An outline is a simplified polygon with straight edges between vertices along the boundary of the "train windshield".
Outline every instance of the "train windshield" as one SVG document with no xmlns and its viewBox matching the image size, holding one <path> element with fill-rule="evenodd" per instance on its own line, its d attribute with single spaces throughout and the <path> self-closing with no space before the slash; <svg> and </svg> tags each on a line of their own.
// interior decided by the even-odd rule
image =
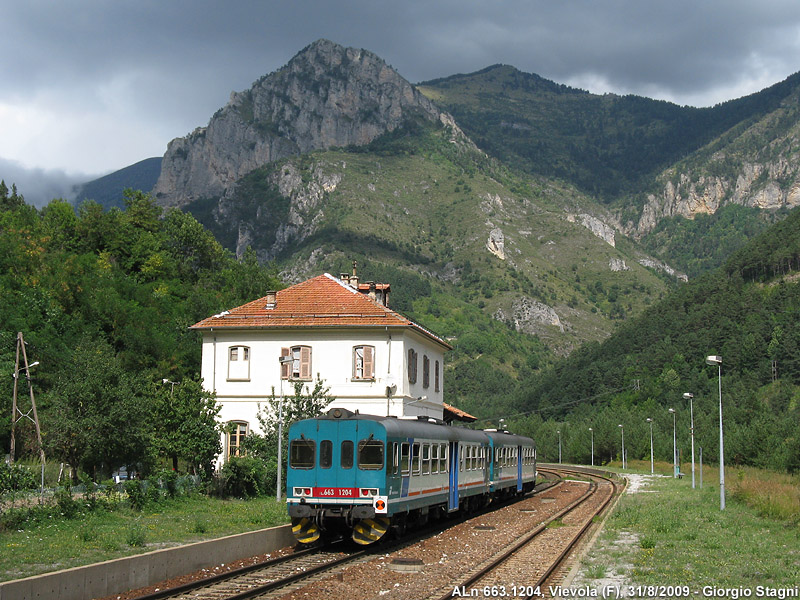
<svg viewBox="0 0 800 600">
<path fill-rule="evenodd" d="M 315 461 L 315 441 L 300 438 L 290 441 L 290 467 L 298 469 L 310 469 L 314 467 Z"/>
<path fill-rule="evenodd" d="M 371 439 L 360 440 L 358 447 L 358 468 L 366 470 L 378 470 L 383 468 L 384 456 L 384 447 L 383 442 Z"/>
</svg>

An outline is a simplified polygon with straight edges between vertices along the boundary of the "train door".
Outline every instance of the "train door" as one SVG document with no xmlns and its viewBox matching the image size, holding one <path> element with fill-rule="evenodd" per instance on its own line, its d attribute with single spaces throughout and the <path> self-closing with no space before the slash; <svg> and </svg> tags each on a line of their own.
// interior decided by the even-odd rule
<svg viewBox="0 0 800 600">
<path fill-rule="evenodd" d="M 357 432 L 358 420 L 318 420 L 319 439 L 317 474 L 315 485 L 317 489 L 315 495 L 330 498 L 353 498 L 357 496 L 355 454 L 354 442 L 357 438 Z"/>
<path fill-rule="evenodd" d="M 458 442 L 449 442 L 449 459 L 448 461 L 449 471 L 448 513 L 459 509 L 458 483 L 459 465 L 459 446 Z"/>
<path fill-rule="evenodd" d="M 517 492 L 521 492 L 523 487 L 522 480 L 523 461 L 522 454 L 522 446 L 517 446 L 517 454 L 516 458 L 517 462 Z"/>
</svg>

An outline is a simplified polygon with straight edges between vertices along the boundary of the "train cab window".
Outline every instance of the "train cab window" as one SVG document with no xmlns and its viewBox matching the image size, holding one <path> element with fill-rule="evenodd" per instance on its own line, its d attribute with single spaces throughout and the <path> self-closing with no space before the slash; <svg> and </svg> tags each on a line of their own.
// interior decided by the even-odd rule
<svg viewBox="0 0 800 600">
<path fill-rule="evenodd" d="M 420 475 L 420 444 L 415 442 L 413 445 L 411 460 L 412 462 L 412 475 Z"/>
<path fill-rule="evenodd" d="M 342 469 L 350 469 L 353 467 L 354 449 L 354 445 L 352 440 L 346 440 L 341 443 L 341 456 L 340 461 Z"/>
<path fill-rule="evenodd" d="M 330 468 L 332 465 L 333 445 L 331 440 L 324 440 L 320 442 L 320 467 L 324 469 Z"/>
<path fill-rule="evenodd" d="M 431 445 L 426 443 L 422 445 L 422 474 L 426 475 L 431 473 Z"/>
<path fill-rule="evenodd" d="M 384 460 L 384 446 L 382 441 L 371 439 L 365 439 L 358 442 L 358 465 L 359 469 L 368 470 L 379 470 L 383 468 Z"/>
<path fill-rule="evenodd" d="M 439 455 L 439 472 L 444 473 L 448 472 L 447 463 L 448 452 L 446 444 L 440 444 Z"/>
<path fill-rule="evenodd" d="M 401 474 L 407 477 L 410 473 L 410 444 L 404 441 L 401 445 L 400 460 Z"/>
<path fill-rule="evenodd" d="M 315 464 L 315 456 L 316 446 L 314 441 L 301 438 L 290 441 L 290 467 L 298 469 L 312 469 Z"/>
</svg>

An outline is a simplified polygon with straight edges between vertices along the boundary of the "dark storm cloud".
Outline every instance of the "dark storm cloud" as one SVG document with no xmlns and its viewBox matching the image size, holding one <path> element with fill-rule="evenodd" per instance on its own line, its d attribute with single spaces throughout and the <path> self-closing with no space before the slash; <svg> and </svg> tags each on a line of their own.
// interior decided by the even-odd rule
<svg viewBox="0 0 800 600">
<path fill-rule="evenodd" d="M 7 2 L 0 12 L 4 31 L 0 39 L 1 56 L 16 58 L 0 61 L 0 156 L 33 166 L 100 172 L 163 153 L 168 141 L 206 123 L 215 110 L 226 103 L 231 91 L 246 89 L 256 79 L 280 67 L 306 45 L 321 37 L 375 52 L 413 82 L 478 70 L 502 62 L 547 78 L 599 92 L 633 93 L 699 105 L 711 104 L 763 88 L 799 70 L 800 2 L 777 0 L 751 2 L 711 0 L 706 2 L 621 0 L 530 1 L 408 0 L 399 3 L 377 0 L 297 0 L 293 2 L 241 1 L 226 3 L 188 0 L 123 2 L 92 0 L 77 2 Z"/>
</svg>

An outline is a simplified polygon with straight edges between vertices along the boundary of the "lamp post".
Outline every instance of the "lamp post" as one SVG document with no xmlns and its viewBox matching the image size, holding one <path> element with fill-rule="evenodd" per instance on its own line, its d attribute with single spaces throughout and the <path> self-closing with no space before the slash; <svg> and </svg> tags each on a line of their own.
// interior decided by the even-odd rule
<svg viewBox="0 0 800 600">
<path fill-rule="evenodd" d="M 646 420 L 650 426 L 650 447 L 651 453 L 650 451 L 651 457 L 651 475 L 655 474 L 654 473 L 654 465 L 653 442 L 653 418 L 647 418 Z"/>
<path fill-rule="evenodd" d="M 167 378 L 163 378 L 162 380 L 162 384 L 165 385 L 170 384 L 171 386 L 171 396 L 174 395 L 174 386 L 179 382 L 175 382 L 168 379 Z"/>
<path fill-rule="evenodd" d="M 696 480 L 695 475 L 695 459 L 694 436 L 693 409 L 693 393 L 684 393 L 683 396 L 684 399 L 688 399 L 690 404 L 690 435 L 691 439 L 692 481 L 692 487 L 694 490 L 696 486 L 695 484 Z"/>
<path fill-rule="evenodd" d="M 719 477 L 720 485 L 720 510 L 725 510 L 725 504 L 724 469 L 724 446 L 723 427 L 722 404 L 721 381 L 721 370 L 722 356 L 711 355 L 706 358 L 706 363 L 713 366 L 714 365 L 718 366 L 719 392 L 719 433 L 720 441 L 719 445 L 720 449 L 720 473 Z"/>
<path fill-rule="evenodd" d="M 591 436 L 591 466 L 594 466 L 594 454 L 593 433 L 593 428 L 590 427 L 589 429 Z"/>
<path fill-rule="evenodd" d="M 562 454 L 561 435 L 561 431 L 557 430 L 559 445 L 559 464 L 563 463 L 562 462 Z"/>
<path fill-rule="evenodd" d="M 293 362 L 293 356 L 280 356 L 279 361 L 280 391 L 278 422 L 278 454 L 276 494 L 277 501 L 281 502 L 282 482 L 282 432 L 283 428 L 282 413 L 282 409 L 284 400 L 283 385 L 283 365 L 288 364 Z M 272 392 L 274 397 L 274 386 Z"/>
<path fill-rule="evenodd" d="M 619 427 L 621 431 L 622 449 L 622 469 L 626 468 L 625 450 L 624 441 L 624 428 L 622 424 L 619 424 L 618 427 Z"/>
<path fill-rule="evenodd" d="M 676 413 L 675 409 L 671 408 L 667 411 L 673 415 L 673 466 L 674 464 L 673 473 L 673 478 L 677 478 L 678 474 L 677 457 L 676 432 Z"/>
</svg>

